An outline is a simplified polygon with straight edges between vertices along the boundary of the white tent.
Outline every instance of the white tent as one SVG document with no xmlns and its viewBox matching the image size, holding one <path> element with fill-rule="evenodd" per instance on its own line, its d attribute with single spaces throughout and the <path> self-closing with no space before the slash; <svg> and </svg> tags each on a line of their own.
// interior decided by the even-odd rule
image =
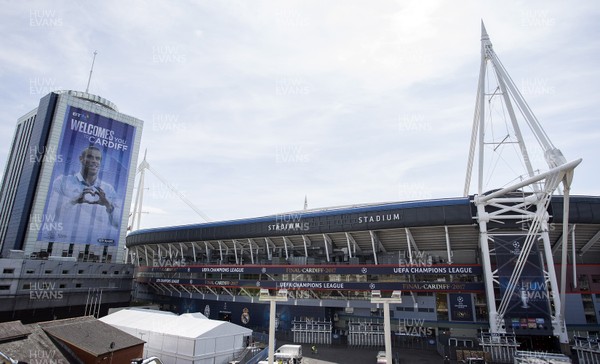
<svg viewBox="0 0 600 364">
<path fill-rule="evenodd" d="M 177 315 L 169 312 L 141 309 L 129 309 L 116 312 L 99 319 L 110 325 L 146 341 L 144 353 L 146 357 L 155 356 L 159 358 L 166 364 L 218 364 L 227 363 L 233 359 L 235 355 L 245 348 L 246 338 L 252 335 L 252 330 L 225 321 L 211 320 L 199 313 L 192 313 Z"/>
</svg>

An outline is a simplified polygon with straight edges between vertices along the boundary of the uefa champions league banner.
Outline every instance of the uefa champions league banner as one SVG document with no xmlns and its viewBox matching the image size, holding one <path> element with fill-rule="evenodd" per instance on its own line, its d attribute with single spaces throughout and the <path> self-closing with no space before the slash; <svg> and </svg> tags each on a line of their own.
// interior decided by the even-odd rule
<svg viewBox="0 0 600 364">
<path fill-rule="evenodd" d="M 40 218 L 38 240 L 84 244 L 116 245 L 118 241 L 130 166 L 132 149 L 135 135 L 135 127 L 79 108 L 68 106 L 60 139 L 43 216 Z"/>
<path fill-rule="evenodd" d="M 450 314 L 450 321 L 474 321 L 473 308 L 474 310 L 473 301 L 473 296 L 469 293 L 448 293 L 448 306 Z"/>
<path fill-rule="evenodd" d="M 514 292 L 510 299 L 505 319 L 507 327 L 515 330 L 536 329 L 537 333 L 541 330 L 551 330 L 550 313 L 550 302 L 551 298 L 544 274 L 542 263 L 537 245 L 534 243 L 526 261 L 519 280 L 515 285 Z M 494 241 L 501 294 L 503 295 L 509 287 L 510 278 L 525 242 L 525 236 L 521 235 L 513 236 L 495 236 Z"/>
</svg>

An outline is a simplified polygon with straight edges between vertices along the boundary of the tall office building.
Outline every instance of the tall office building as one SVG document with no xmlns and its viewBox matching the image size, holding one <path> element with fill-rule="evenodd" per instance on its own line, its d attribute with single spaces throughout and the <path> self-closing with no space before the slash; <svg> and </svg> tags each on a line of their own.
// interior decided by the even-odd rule
<svg viewBox="0 0 600 364">
<path fill-rule="evenodd" d="M 46 306 L 58 307 L 90 304 L 90 291 L 103 295 L 95 299 L 94 309 L 113 301 L 129 301 L 131 275 L 133 271 L 125 262 L 124 247 L 128 216 L 132 195 L 143 122 L 133 117 L 120 113 L 115 104 L 99 96 L 77 91 L 57 91 L 42 97 L 37 108 L 19 118 L 0 189 L 0 303 L 0 320 L 5 309 L 19 312 Z M 49 286 L 56 297 L 60 291 L 61 299 L 43 300 L 36 299 L 47 295 Z"/>
</svg>

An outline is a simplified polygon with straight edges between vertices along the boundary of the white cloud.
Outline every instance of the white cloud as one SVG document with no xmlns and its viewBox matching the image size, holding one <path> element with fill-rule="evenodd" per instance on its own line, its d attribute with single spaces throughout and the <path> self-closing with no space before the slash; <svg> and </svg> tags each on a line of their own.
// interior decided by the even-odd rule
<svg viewBox="0 0 600 364">
<path fill-rule="evenodd" d="M 148 1 L 79 3 L 74 1 L 11 3 L 4 6 L 0 21 L 4 41 L 0 61 L 1 92 L 0 165 L 5 164 L 16 118 L 38 105 L 41 95 L 30 92 L 30 81 L 38 77 L 64 88 L 84 89 L 94 49 L 99 51 L 90 90 L 116 103 L 121 111 L 145 120 L 141 151 L 147 147 L 151 165 L 211 217 L 217 220 L 261 215 L 302 208 L 305 194 L 311 207 L 404 199 L 457 196 L 462 193 L 479 66 L 480 19 L 484 19 L 497 53 L 538 116 L 554 143 L 570 158 L 585 157 L 576 174 L 575 193 L 598 193 L 594 163 L 598 150 L 594 137 L 600 130 L 596 114 L 599 46 L 597 20 L 600 6 L 592 2 L 573 6 L 562 1 L 453 2 L 443 1 L 326 2 L 310 1 L 284 2 L 270 1 L 174 2 Z M 192 210 L 164 189 L 148 194 L 143 227 L 201 221 Z M 32 11 L 38 26 L 31 26 Z"/>
</svg>

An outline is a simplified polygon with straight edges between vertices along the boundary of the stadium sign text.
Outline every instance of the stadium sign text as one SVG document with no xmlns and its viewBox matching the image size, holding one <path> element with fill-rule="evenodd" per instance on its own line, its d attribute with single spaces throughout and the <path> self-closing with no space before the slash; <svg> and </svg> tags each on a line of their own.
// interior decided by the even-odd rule
<svg viewBox="0 0 600 364">
<path fill-rule="evenodd" d="M 397 221 L 401 220 L 401 216 L 398 212 L 393 214 L 384 214 L 368 216 L 369 215 L 359 216 L 358 218 L 358 222 L 359 224 L 366 223 L 383 222 L 390 221 Z"/>
</svg>

